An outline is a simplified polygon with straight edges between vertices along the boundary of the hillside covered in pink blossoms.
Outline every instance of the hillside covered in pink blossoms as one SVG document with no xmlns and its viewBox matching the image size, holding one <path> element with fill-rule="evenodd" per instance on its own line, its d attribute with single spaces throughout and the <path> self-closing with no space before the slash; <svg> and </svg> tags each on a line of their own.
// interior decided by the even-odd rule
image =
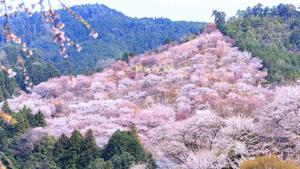
<svg viewBox="0 0 300 169">
<path fill-rule="evenodd" d="M 75 129 L 85 132 L 89 129 L 93 130 L 99 146 L 103 146 L 117 129 L 126 130 L 136 126 L 140 138 L 146 149 L 153 154 L 159 168 L 177 168 L 190 169 L 196 166 L 200 166 L 204 168 L 221 168 L 229 165 L 238 167 L 239 163 L 245 159 L 258 155 L 275 154 L 279 155 L 283 158 L 289 158 L 300 161 L 300 89 L 297 85 L 280 87 L 273 89 L 268 88 L 264 85 L 267 74 L 262 65 L 262 61 L 246 52 L 242 52 L 232 45 L 232 40 L 224 36 L 218 31 L 208 31 L 183 44 L 166 46 L 155 51 L 131 58 L 128 63 L 121 61 L 116 62 L 102 71 L 89 76 L 65 77 L 55 78 L 34 87 L 32 94 L 23 94 L 8 101 L 11 108 L 16 111 L 26 106 L 36 112 L 40 109 L 45 115 L 47 123 L 47 127 L 32 129 L 33 136 L 45 133 L 58 137 L 64 133 L 69 134 Z"/>
</svg>

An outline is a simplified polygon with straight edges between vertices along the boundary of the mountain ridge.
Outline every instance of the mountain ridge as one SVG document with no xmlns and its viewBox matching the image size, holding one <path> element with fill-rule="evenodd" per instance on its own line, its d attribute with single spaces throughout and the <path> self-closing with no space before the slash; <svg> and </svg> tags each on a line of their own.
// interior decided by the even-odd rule
<svg viewBox="0 0 300 169">
<path fill-rule="evenodd" d="M 86 29 L 64 10 L 56 10 L 61 17 L 61 19 L 66 25 L 65 29 L 66 35 L 83 46 L 83 50 L 80 54 L 71 48 L 69 53 L 71 66 L 74 74 L 82 73 L 96 70 L 96 62 L 103 59 L 114 58 L 112 59 L 120 58 L 125 52 L 129 52 L 139 54 L 157 47 L 163 44 L 166 39 L 178 41 L 185 36 L 192 33 L 197 33 L 202 30 L 205 23 L 195 22 L 186 22 L 182 21 L 178 22 L 172 22 L 171 20 L 164 18 L 143 18 L 139 19 L 126 16 L 122 13 L 103 5 L 95 4 L 97 5 L 83 5 L 71 7 L 73 11 L 83 17 L 99 34 L 100 38 L 94 40 L 89 37 L 89 33 Z M 11 19 L 10 23 L 13 31 L 27 42 L 31 47 L 41 49 L 44 55 L 42 59 L 55 65 L 63 74 L 67 73 L 64 63 L 59 55 L 56 45 L 52 43 L 50 27 L 42 24 L 41 16 L 40 13 L 35 13 L 30 17 L 26 17 L 25 14 L 21 14 L 15 18 Z M 0 39 L 4 39 L 1 34 Z M 79 65 L 78 61 L 81 61 Z"/>
</svg>

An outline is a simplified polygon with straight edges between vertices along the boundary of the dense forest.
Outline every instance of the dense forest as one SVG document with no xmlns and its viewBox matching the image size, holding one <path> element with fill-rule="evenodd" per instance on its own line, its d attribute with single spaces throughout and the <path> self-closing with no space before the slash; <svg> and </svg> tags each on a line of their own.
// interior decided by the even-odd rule
<svg viewBox="0 0 300 169">
<path fill-rule="evenodd" d="M 179 41 L 190 34 L 199 33 L 205 25 L 204 23 L 190 22 L 173 22 L 169 19 L 159 18 L 155 19 L 149 18 L 144 18 L 140 19 L 128 17 L 117 11 L 109 8 L 103 5 L 84 5 L 72 7 L 72 10 L 80 15 L 87 20 L 100 35 L 100 38 L 96 39 L 89 38 L 87 30 L 63 10 L 58 10 L 62 21 L 66 24 L 65 31 L 74 41 L 79 43 L 84 49 L 79 53 L 74 50 L 70 50 L 68 61 L 63 60 L 58 51 L 58 47 L 52 40 L 51 27 L 43 22 L 42 17 L 40 13 L 35 13 L 31 16 L 21 13 L 15 17 L 11 15 L 9 24 L 17 35 L 24 39 L 33 51 L 34 56 L 30 58 L 26 58 L 20 47 L 10 44 L 1 44 L 0 62 L 12 68 L 17 72 L 17 76 L 10 80 L 4 73 L 0 72 L 0 79 L 1 83 L 0 94 L 0 101 L 10 97 L 16 93 L 14 89 L 19 88 L 25 91 L 28 85 L 24 79 L 26 78 L 20 69 L 20 64 L 25 65 L 21 68 L 26 69 L 31 82 L 35 85 L 54 77 L 60 76 L 62 74 L 78 74 L 94 72 L 100 70 L 106 65 L 123 56 L 124 53 L 129 52 L 133 54 L 138 54 L 155 48 L 167 42 L 174 41 Z M 22 57 L 25 63 L 19 63 L 18 57 Z M 4 41 L 2 33 L 0 39 Z"/>
<path fill-rule="evenodd" d="M 259 4 L 251 8 L 250 7 L 245 10 L 238 11 L 236 16 L 225 21 L 226 13 L 215 11 L 215 14 L 218 27 L 222 32 L 231 37 L 236 41 L 236 45 L 242 50 L 246 50 L 252 53 L 253 56 L 258 56 L 263 60 L 265 68 L 268 68 L 268 80 L 271 82 L 285 82 L 297 79 L 300 75 L 300 13 L 295 6 L 291 5 L 280 4 L 277 6 L 271 7 L 264 7 L 260 4 Z"/>
</svg>

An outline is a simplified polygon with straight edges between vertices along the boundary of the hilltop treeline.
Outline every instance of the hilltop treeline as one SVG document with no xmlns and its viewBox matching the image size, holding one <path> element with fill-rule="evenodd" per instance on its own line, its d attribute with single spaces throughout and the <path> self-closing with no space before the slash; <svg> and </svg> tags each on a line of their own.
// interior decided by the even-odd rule
<svg viewBox="0 0 300 169">
<path fill-rule="evenodd" d="M 300 13 L 295 6 L 291 5 L 280 4 L 271 8 L 262 6 L 261 3 L 257 5 L 237 12 L 236 16 L 232 17 L 225 21 L 225 13 L 221 12 L 215 11 L 216 22 L 218 27 L 222 32 L 231 37 L 236 41 L 236 45 L 242 50 L 247 50 L 251 52 L 253 56 L 259 57 L 263 60 L 265 68 L 268 68 L 268 78 L 269 82 L 284 82 L 297 79 L 300 74 Z"/>
</svg>

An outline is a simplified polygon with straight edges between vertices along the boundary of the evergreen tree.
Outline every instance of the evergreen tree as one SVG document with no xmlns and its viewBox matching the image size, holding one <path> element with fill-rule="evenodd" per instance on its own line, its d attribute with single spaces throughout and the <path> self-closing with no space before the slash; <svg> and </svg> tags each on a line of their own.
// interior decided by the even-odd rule
<svg viewBox="0 0 300 169">
<path fill-rule="evenodd" d="M 60 167 L 64 169 L 64 168 L 68 169 L 66 167 L 69 163 L 69 156 L 70 156 L 69 152 L 71 144 L 69 139 L 64 133 L 58 140 L 54 146 L 53 152 L 54 158 L 56 162 Z"/>
<path fill-rule="evenodd" d="M 133 56 L 133 54 L 129 52 L 125 52 L 122 57 L 121 60 L 127 63 L 129 63 L 129 59 Z"/>
<path fill-rule="evenodd" d="M 82 149 L 80 155 L 78 168 L 84 168 L 88 166 L 90 162 L 96 159 L 96 157 L 100 155 L 100 149 L 97 147 L 94 135 L 92 130 L 88 130 L 88 131 L 85 136 L 85 138 L 82 145 Z"/>
<path fill-rule="evenodd" d="M 16 134 L 17 133 L 24 133 L 28 128 L 29 130 L 30 125 L 28 121 L 26 116 L 23 115 L 25 114 L 18 112 L 20 113 L 16 113 L 15 115 L 15 119 L 17 122 L 14 126 Z"/>
<path fill-rule="evenodd" d="M 46 123 L 45 118 L 43 113 L 39 110 L 37 114 L 34 115 L 35 123 L 35 127 L 45 127 L 46 125 Z"/>
<path fill-rule="evenodd" d="M 119 155 L 125 153 L 123 152 L 127 152 L 135 157 L 135 159 L 140 160 L 144 159 L 145 155 L 143 148 L 135 134 L 136 133 L 134 133 L 130 131 L 129 132 L 117 130 L 112 136 L 109 140 L 109 141 L 104 150 L 102 155 L 105 160 L 109 160 L 111 158 L 115 155 Z"/>
<path fill-rule="evenodd" d="M 226 24 L 225 26 L 226 22 L 226 14 L 223 12 L 219 12 L 221 11 L 214 10 L 213 12 L 213 16 L 216 18 L 214 20 L 217 27 L 222 33 L 226 33 Z"/>
<path fill-rule="evenodd" d="M 74 130 L 70 138 L 70 156 L 68 160 L 69 160 L 69 166 L 67 166 L 71 169 L 72 168 L 79 168 L 80 164 L 79 163 L 81 150 L 82 150 L 83 141 L 84 141 L 83 137 L 79 131 L 78 130 Z"/>
<path fill-rule="evenodd" d="M 34 115 L 32 113 L 31 109 L 28 108 L 24 106 L 18 113 L 22 114 L 24 118 L 25 117 L 26 118 L 28 122 L 30 127 L 36 127 L 36 121 Z"/>
</svg>

